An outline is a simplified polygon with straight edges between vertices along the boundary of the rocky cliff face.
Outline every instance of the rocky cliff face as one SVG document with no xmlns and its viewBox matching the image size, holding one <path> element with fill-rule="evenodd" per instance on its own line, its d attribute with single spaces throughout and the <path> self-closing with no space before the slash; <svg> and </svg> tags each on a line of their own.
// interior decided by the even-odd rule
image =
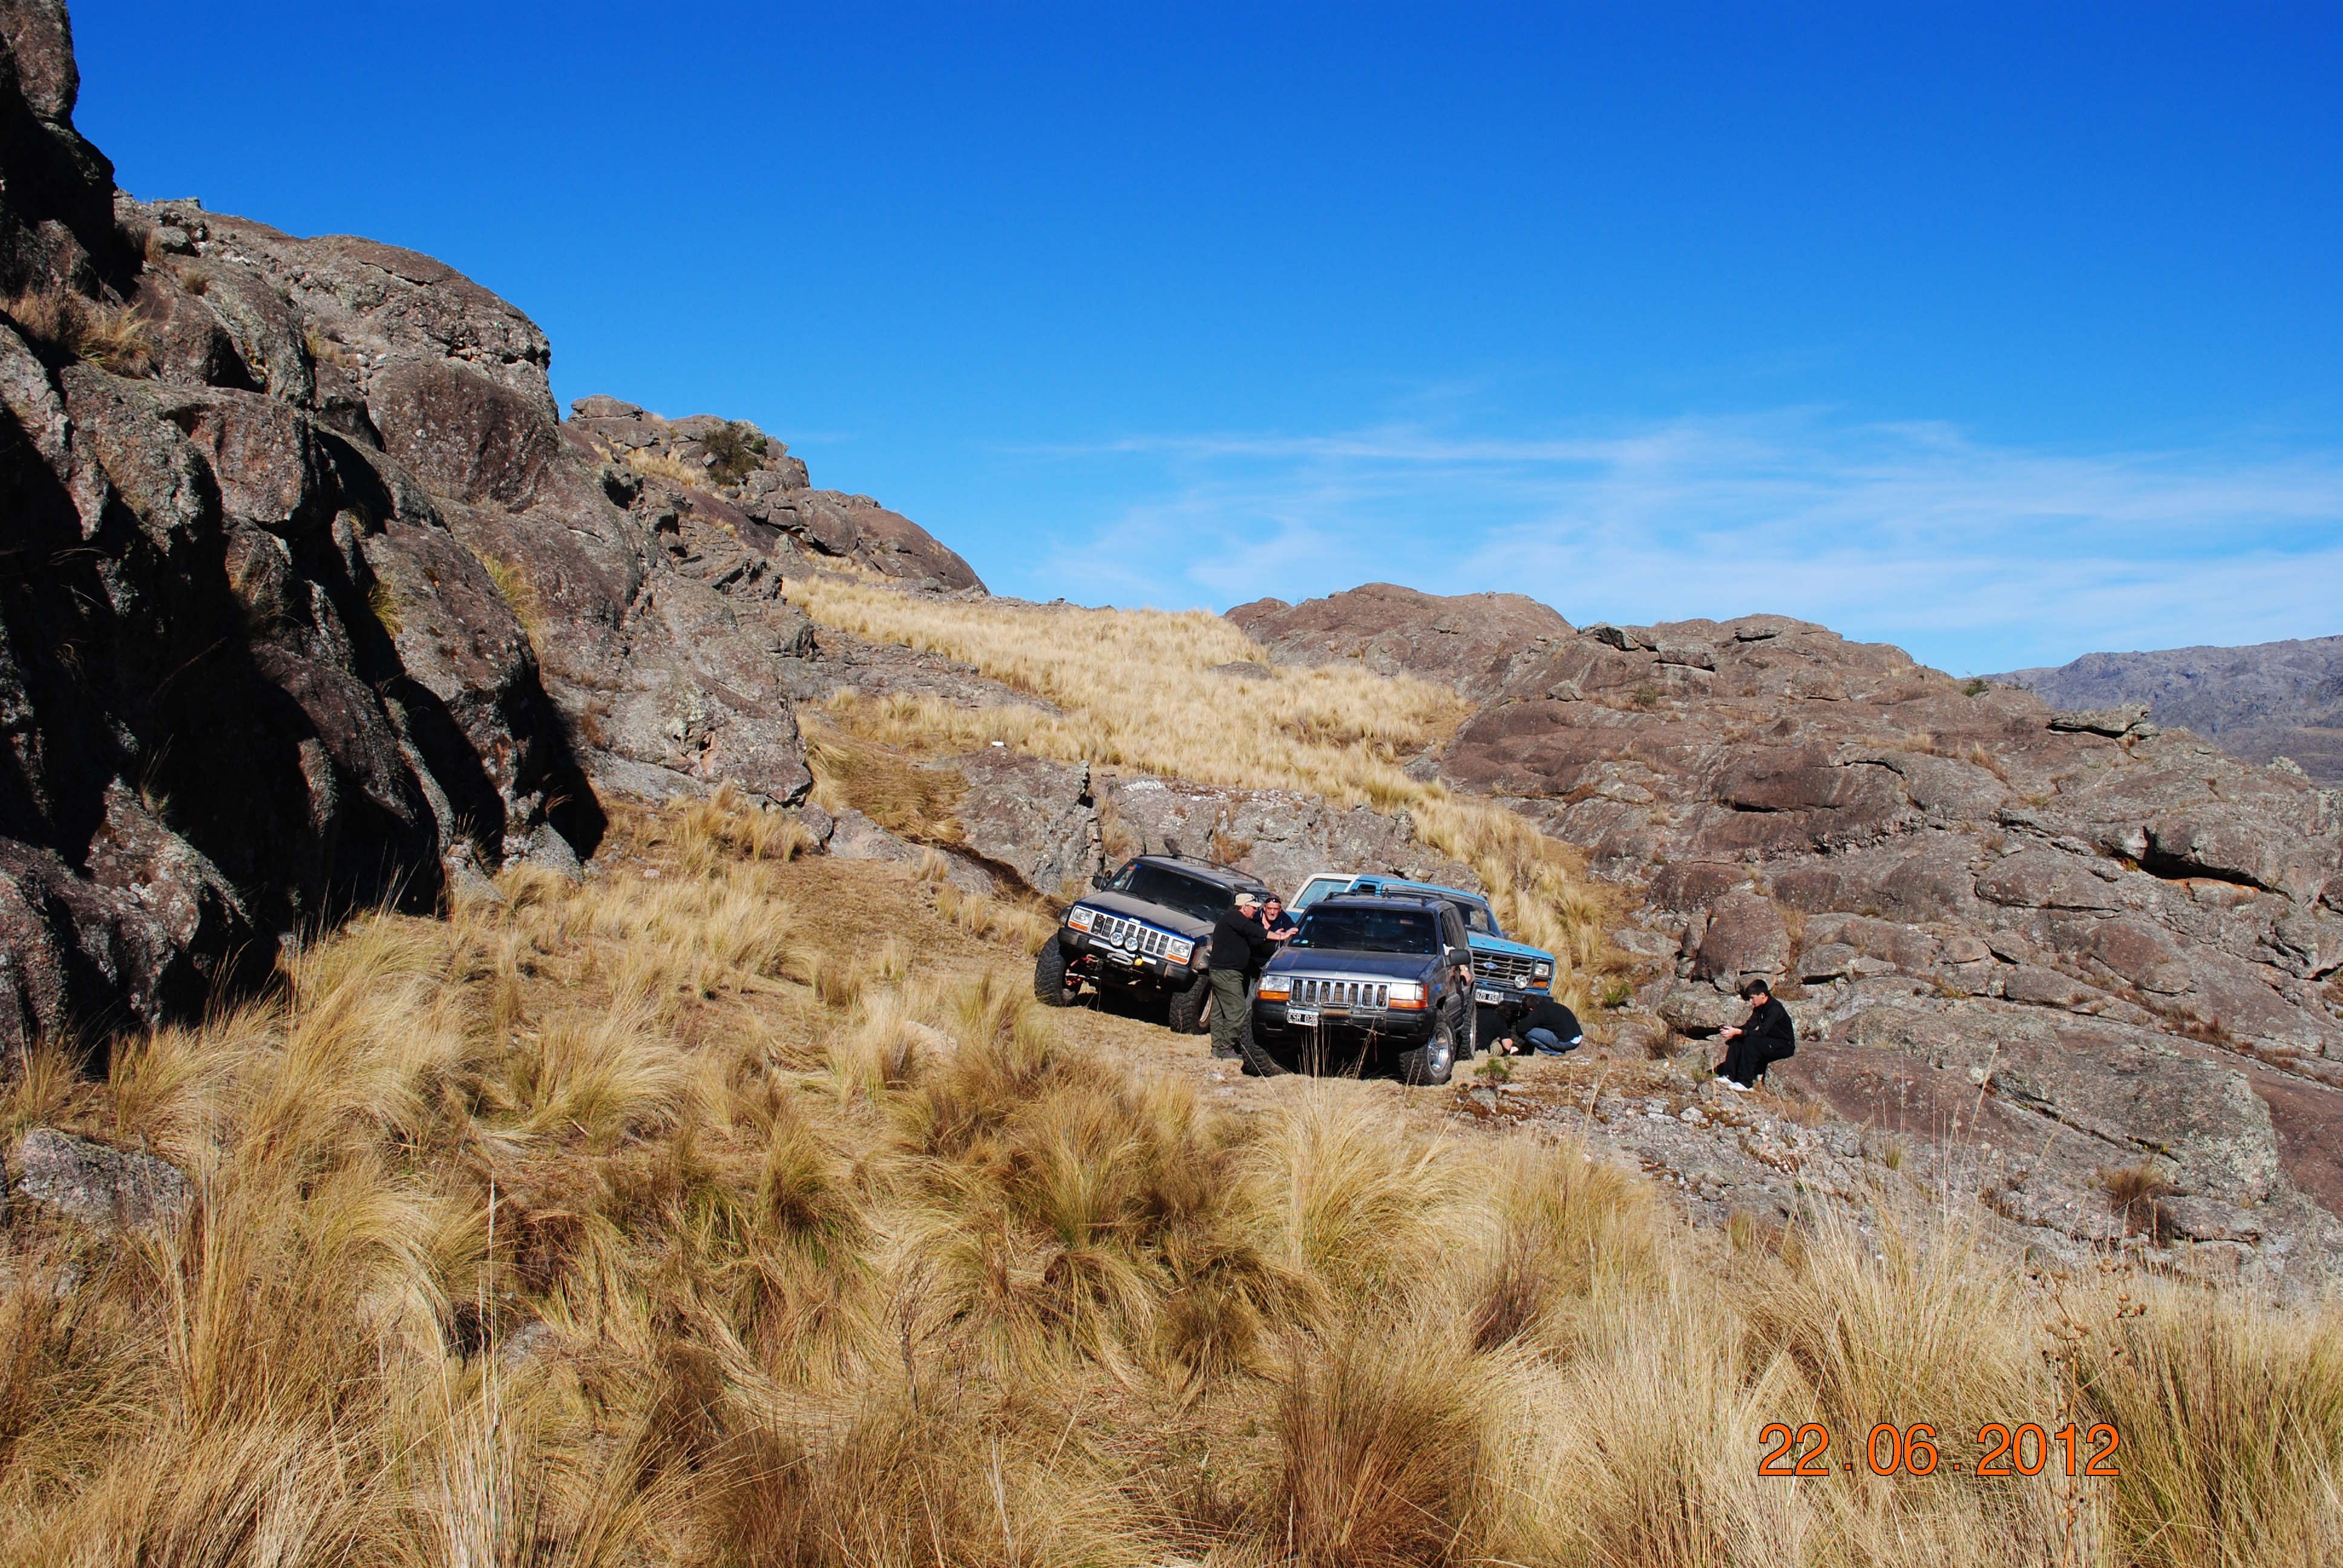
<svg viewBox="0 0 2343 1568">
<path fill-rule="evenodd" d="M 868 498 L 810 490 L 803 465 L 754 428 L 709 418 L 668 422 L 602 397 L 563 424 L 549 395 L 548 340 L 519 311 L 427 256 L 345 236 L 302 239 L 180 201 L 145 205 L 115 191 L 110 165 L 71 127 L 77 82 L 66 15 L 55 0 L 4 0 L 0 27 L 0 1046 L 47 1032 L 154 1023 L 270 966 L 276 942 L 358 902 L 430 907 L 449 882 L 525 858 L 571 869 L 598 831 L 595 784 L 657 796 L 729 782 L 772 802 L 799 799 L 810 783 L 791 700 L 809 628 L 779 596 L 780 575 L 829 564 L 949 590 L 983 591 L 960 558 Z"/>
<path fill-rule="evenodd" d="M 2019 670 L 1990 678 L 2029 689 L 2056 707 L 2097 709 L 2125 704 L 2146 704 L 2158 724 L 2187 728 L 2249 760 L 2266 762 L 2287 756 L 2319 785 L 2343 788 L 2343 636 L 2232 648 L 2198 647 L 2144 653 L 2092 653 L 2059 668 Z"/>
<path fill-rule="evenodd" d="M 1588 628 L 1462 653 L 1481 598 L 1436 599 L 1374 587 L 1301 606 L 1243 608 L 1272 658 L 1311 663 L 1356 643 L 1483 699 L 1440 761 L 1445 781 L 1502 799 L 1587 854 L 1642 907 L 1614 940 L 1640 960 L 1639 1013 L 1691 1050 L 1744 1014 L 1734 988 L 1762 974 L 1784 992 L 1806 1042 L 1784 1077 L 1848 1117 L 1966 1151 L 2006 1219 L 2091 1241 L 2114 1223 L 2101 1172 L 2144 1164 L 2166 1191 L 2165 1222 L 2177 1241 L 2240 1247 L 2247 1264 L 2282 1267 L 2286 1251 L 2333 1224 L 2305 1193 L 2343 1210 L 2343 789 L 2322 789 L 2288 765 L 2256 766 L 2132 708 L 2065 712 L 2022 690 L 1956 681 L 1888 646 L 1850 643 L 1820 627 L 1779 617 Z"/>
</svg>

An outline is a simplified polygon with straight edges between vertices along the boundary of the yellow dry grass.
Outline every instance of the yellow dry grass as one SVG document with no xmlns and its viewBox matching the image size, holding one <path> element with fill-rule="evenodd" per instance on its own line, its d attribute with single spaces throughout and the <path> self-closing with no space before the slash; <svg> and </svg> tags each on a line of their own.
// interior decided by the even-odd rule
<svg viewBox="0 0 2343 1568">
<path fill-rule="evenodd" d="M 1792 1247 L 1736 1249 L 1683 1230 L 1644 1183 L 1566 1139 L 1442 1140 L 1353 1083 L 1278 1081 L 1249 1116 L 1217 1112 L 1187 1080 L 1124 1068 L 1032 1002 L 1018 945 L 971 938 L 917 870 L 802 860 L 771 819 L 714 803 L 618 819 L 609 852 L 585 885 L 522 871 L 444 922 L 377 916 L 299 953 L 274 1000 L 121 1049 L 106 1082 L 80 1082 L 55 1052 L 29 1052 L 0 1101 L 0 1123 L 57 1125 L 175 1160 L 197 1192 L 185 1223 L 116 1241 L 25 1218 L 0 1234 L 0 1562 L 282 1568 L 294 1564 L 2159 1564 L 2234 1568 L 2335 1562 L 2343 1458 L 2343 1321 L 2331 1309 L 2287 1312 L 2113 1274 L 2051 1284 L 2025 1275 L 1947 1213 L 1885 1211 L 1884 1230 L 1816 1219 Z M 1840 1460 L 1879 1422 L 1933 1422 L 1962 1473 L 1775 1480 L 1756 1473 L 1768 1422 L 1827 1424 Z M 1976 1424 L 2119 1428 L 2119 1479 L 1975 1475 Z"/>
<path fill-rule="evenodd" d="M 68 291 L 52 288 L 26 290 L 0 300 L 0 309 L 26 337 L 61 348 L 110 373 L 129 378 L 146 378 L 155 373 L 155 356 L 147 322 L 126 307 L 111 307 Z"/>
<path fill-rule="evenodd" d="M 684 487 L 704 490 L 710 488 L 711 479 L 706 470 L 695 467 L 679 459 L 644 448 L 637 448 L 627 453 L 623 461 L 639 474 Z"/>
<path fill-rule="evenodd" d="M 926 749 L 1001 742 L 1036 754 L 1241 788 L 1297 789 L 1409 817 L 1420 839 L 1474 869 L 1510 931 L 1558 955 L 1557 990 L 1584 1009 L 1592 981 L 1622 960 L 1607 948 L 1608 901 L 1579 877 L 1577 858 L 1513 811 L 1408 776 L 1405 759 L 1449 738 L 1469 715 L 1469 706 L 1446 689 L 1410 677 L 1387 678 L 1353 666 L 1276 669 L 1267 679 L 1212 675 L 1212 666 L 1256 658 L 1260 651 L 1233 624 L 1203 612 L 1168 613 L 915 598 L 881 586 L 829 576 L 790 581 L 792 595 L 816 620 L 873 638 L 945 654 L 1062 710 L 1011 704 L 965 709 L 930 697 L 840 698 L 830 716 L 858 735 L 901 748 Z"/>
<path fill-rule="evenodd" d="M 525 569 L 518 563 L 492 554 L 482 554 L 478 557 L 485 571 L 524 629 L 533 641 L 543 629 L 544 614 L 534 588 Z"/>
</svg>

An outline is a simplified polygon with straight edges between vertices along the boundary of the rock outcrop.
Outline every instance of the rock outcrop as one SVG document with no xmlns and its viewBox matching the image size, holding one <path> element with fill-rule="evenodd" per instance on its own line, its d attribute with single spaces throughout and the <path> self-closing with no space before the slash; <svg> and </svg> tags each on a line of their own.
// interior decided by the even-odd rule
<svg viewBox="0 0 2343 1568">
<path fill-rule="evenodd" d="M 1100 813 L 1092 789 L 1092 771 L 1088 764 L 1060 762 L 1013 752 L 1002 748 L 990 748 L 950 762 L 966 785 L 954 809 L 961 848 L 1010 872 L 1027 888 L 1045 897 L 1067 897 L 1083 891 L 1091 877 L 1103 868 Z"/>
<path fill-rule="evenodd" d="M 2027 1148 L 2024 1182 L 2002 1167 L 1988 1172 L 2004 1219 L 2098 1235 L 2110 1221 L 2100 1171 L 2135 1167 L 2174 1203 L 2172 1227 L 2240 1232 L 2267 1219 L 2270 1237 L 2305 1241 L 2308 1194 L 2336 1202 L 2343 1049 L 2343 791 L 2320 789 L 2288 765 L 2257 766 L 2119 703 L 2059 711 L 2022 689 L 1955 681 L 1888 646 L 1855 644 L 1808 622 L 1765 616 L 1642 627 L 1601 626 L 1473 658 L 1502 679 L 1468 689 L 1482 704 L 1444 751 L 1440 776 L 1453 787 L 1495 797 L 1589 854 L 1594 869 L 1643 900 L 1617 943 L 1642 961 L 1638 1001 L 1694 1050 L 1745 1011 L 1733 991 L 1754 975 L 1773 980 L 1809 1042 L 1783 1078 L 1845 1115 L 1956 1149 L 1977 1141 L 1976 1116 L 1999 1117 L 1996 1148 Z M 1395 618 L 1369 641 L 1407 669 L 1407 649 L 1431 649 L 1420 675 L 1453 682 L 1457 667 L 1437 627 L 1453 603 L 1363 590 L 1280 612 L 1264 656 L 1286 663 L 1332 651 L 1286 642 L 1282 628 Z"/>
<path fill-rule="evenodd" d="M 427 256 L 346 236 L 301 239 L 185 201 L 143 204 L 114 190 L 111 167 L 71 127 L 77 81 L 65 12 L 55 0 L 0 0 L 0 1048 L 42 1034 L 152 1025 L 267 970 L 277 938 L 369 903 L 431 908 L 449 883 L 524 859 L 573 872 L 599 831 L 597 787 L 656 797 L 730 784 L 769 804 L 799 799 L 811 783 L 794 709 L 810 626 L 780 595 L 783 573 L 848 567 L 934 588 L 983 591 L 960 558 L 868 498 L 809 490 L 803 465 L 752 427 L 705 417 L 669 423 L 602 397 L 563 424 L 549 395 L 548 339 L 520 311 Z"/>
<path fill-rule="evenodd" d="M 666 480 L 681 512 L 749 549 L 725 568 L 758 571 L 760 559 L 803 569 L 829 563 L 850 564 L 920 591 L 983 593 L 983 584 L 964 560 L 919 527 L 867 496 L 811 489 L 806 465 L 755 426 L 703 415 L 669 421 L 611 397 L 597 396 L 575 401 L 567 434 L 583 438 L 602 458 L 618 462 L 655 483 Z M 804 556 L 798 560 L 774 548 L 776 531 Z"/>
<path fill-rule="evenodd" d="M 2060 668 L 2017 670 L 1988 678 L 2032 690 L 2056 707 L 2072 709 L 2105 709 L 2127 704 L 2142 705 L 2158 725 L 2187 728 L 2248 760 L 2265 763 L 2287 756 L 2320 786 L 2343 787 L 2343 636 L 2229 648 L 2197 647 L 2149 652 L 2087 654 Z"/>
<path fill-rule="evenodd" d="M 1572 626 L 1550 608 L 1521 595 L 1493 593 L 1443 598 L 1393 585 L 1378 583 L 1294 605 L 1268 598 L 1228 610 L 1227 618 L 1264 646 L 1272 663 L 1310 666 L 1356 660 L 1381 674 L 1409 672 L 1452 687 L 1467 698 L 1485 699 L 1503 688 L 1518 663 L 1534 659 L 1549 646 L 1572 635 Z"/>
<path fill-rule="evenodd" d="M 11 1225 L 37 1217 L 99 1230 L 132 1229 L 156 1223 L 175 1223 L 186 1212 L 188 1181 L 176 1167 L 146 1154 L 116 1150 L 45 1127 L 25 1131 L 9 1151 L 5 1167 L 5 1191 L 0 1191 L 0 1224 Z"/>
<path fill-rule="evenodd" d="M 1183 780 L 1141 775 L 1107 777 L 1100 782 L 1108 859 L 1136 853 L 1182 855 L 1222 862 L 1256 875 L 1273 890 L 1297 889 L 1321 870 L 1378 871 L 1478 891 L 1482 884 L 1470 868 L 1448 859 L 1419 841 L 1407 813 L 1386 816 L 1366 807 L 1343 808 L 1299 791 L 1214 788 Z"/>
</svg>

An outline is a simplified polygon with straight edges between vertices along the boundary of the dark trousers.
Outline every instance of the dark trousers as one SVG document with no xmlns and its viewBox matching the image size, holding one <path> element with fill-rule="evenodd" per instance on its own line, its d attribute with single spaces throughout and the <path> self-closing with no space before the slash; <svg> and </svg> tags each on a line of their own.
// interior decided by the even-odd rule
<svg viewBox="0 0 2343 1568">
<path fill-rule="evenodd" d="M 1727 1044 L 1725 1059 L 1718 1073 L 1745 1086 L 1753 1086 L 1771 1060 L 1766 1051 L 1768 1042 L 1744 1034 L 1734 1037 Z"/>
<path fill-rule="evenodd" d="M 1243 970 L 1214 968 L 1207 971 L 1213 992 L 1211 1026 L 1213 1056 L 1221 1058 L 1235 1058 L 1241 1054 L 1239 1044 L 1249 1004 L 1247 975 Z"/>
</svg>

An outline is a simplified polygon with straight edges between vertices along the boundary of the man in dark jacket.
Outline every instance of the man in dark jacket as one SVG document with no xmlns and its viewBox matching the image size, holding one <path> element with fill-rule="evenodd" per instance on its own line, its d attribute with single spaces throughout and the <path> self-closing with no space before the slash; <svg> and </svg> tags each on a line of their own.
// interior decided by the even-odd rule
<svg viewBox="0 0 2343 1568">
<path fill-rule="evenodd" d="M 1215 926 L 1211 940 L 1208 974 L 1212 991 L 1212 1055 L 1217 1058 L 1236 1058 L 1242 1054 L 1238 1044 L 1250 1010 L 1248 981 L 1263 967 L 1273 950 L 1273 941 L 1260 920 L 1257 895 L 1241 890 Z"/>
<path fill-rule="evenodd" d="M 1752 980 L 1743 989 L 1743 998 L 1752 1003 L 1753 1011 L 1741 1026 L 1728 1026 L 1720 1032 L 1728 1048 L 1716 1074 L 1735 1091 L 1749 1091 L 1771 1062 L 1795 1055 L 1795 1028 L 1786 1009 L 1770 995 L 1768 984 L 1761 979 Z"/>
<path fill-rule="evenodd" d="M 1518 1054 L 1525 1045 L 1541 1055 L 1562 1056 L 1583 1043 L 1583 1029 L 1573 1010 L 1556 1000 L 1547 997 L 1522 1006 L 1509 1024 L 1505 1037 L 1495 1042 L 1495 1050 L 1502 1054 Z"/>
</svg>

